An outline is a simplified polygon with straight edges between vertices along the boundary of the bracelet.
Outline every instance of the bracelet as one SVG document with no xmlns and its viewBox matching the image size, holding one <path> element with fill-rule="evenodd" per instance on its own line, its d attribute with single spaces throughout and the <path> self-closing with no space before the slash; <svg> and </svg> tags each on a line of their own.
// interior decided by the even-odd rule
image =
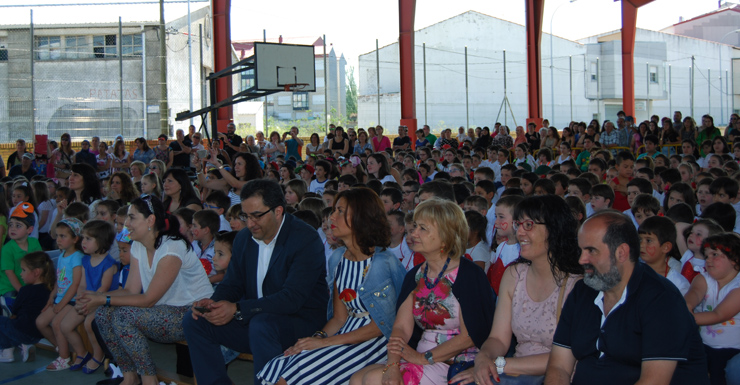
<svg viewBox="0 0 740 385">
<path fill-rule="evenodd" d="M 398 365 L 400 369 L 400 362 L 395 362 L 397 363 L 386 364 L 382 372 L 382 374 L 385 374 L 388 369 L 395 365 Z"/>
<path fill-rule="evenodd" d="M 317 331 L 312 335 L 312 337 L 327 338 L 328 336 L 328 335 L 325 331 L 321 330 Z"/>
<path fill-rule="evenodd" d="M 106 296 L 106 301 L 105 306 L 108 307 L 111 305 L 111 296 L 107 295 L 109 296 Z"/>
</svg>

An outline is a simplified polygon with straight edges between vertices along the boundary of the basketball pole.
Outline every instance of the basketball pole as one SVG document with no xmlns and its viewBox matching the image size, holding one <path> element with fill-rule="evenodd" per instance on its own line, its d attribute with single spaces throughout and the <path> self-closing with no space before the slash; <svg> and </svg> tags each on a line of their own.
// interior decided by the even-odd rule
<svg viewBox="0 0 740 385">
<path fill-rule="evenodd" d="M 322 39 L 323 45 L 323 52 L 324 74 L 324 94 L 325 98 L 324 103 L 325 132 L 327 136 L 329 132 L 329 125 L 328 104 L 329 100 L 328 99 L 327 65 L 326 42 L 326 35 L 324 34 Z"/>
</svg>

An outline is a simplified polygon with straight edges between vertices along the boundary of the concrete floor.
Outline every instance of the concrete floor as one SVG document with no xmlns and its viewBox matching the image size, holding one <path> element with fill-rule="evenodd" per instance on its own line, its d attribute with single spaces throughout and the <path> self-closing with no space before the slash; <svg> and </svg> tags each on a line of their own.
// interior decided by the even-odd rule
<svg viewBox="0 0 740 385">
<path fill-rule="evenodd" d="M 55 352 L 37 349 L 35 361 L 24 363 L 20 361 L 20 352 L 17 348 L 15 354 L 16 362 L 10 363 L 0 363 L 0 385 L 36 385 L 40 384 L 47 385 L 64 385 L 71 384 L 94 385 L 99 381 L 105 379 L 102 368 L 93 374 L 87 375 L 81 372 L 73 372 L 68 370 L 56 372 L 41 371 L 19 379 L 8 381 L 10 379 L 21 375 L 30 373 L 38 369 L 43 369 L 58 356 Z M 176 362 L 175 346 L 171 344 L 160 344 L 149 341 L 157 366 L 173 373 L 175 372 Z M 236 360 L 229 365 L 228 374 L 236 384 L 251 384 L 253 377 L 253 366 L 251 362 Z"/>
</svg>

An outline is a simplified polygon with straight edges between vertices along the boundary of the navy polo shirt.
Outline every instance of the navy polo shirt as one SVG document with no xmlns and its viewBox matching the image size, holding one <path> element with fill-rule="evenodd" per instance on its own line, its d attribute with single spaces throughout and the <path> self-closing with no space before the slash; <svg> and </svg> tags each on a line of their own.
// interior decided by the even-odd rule
<svg viewBox="0 0 740 385">
<path fill-rule="evenodd" d="M 678 362 L 671 384 L 708 384 L 707 363 L 699 330 L 680 293 L 672 283 L 643 264 L 637 262 L 626 288 L 627 293 L 623 302 L 613 308 L 601 327 L 602 311 L 594 302 L 600 293 L 581 281 L 576 284 L 565 303 L 553 340 L 553 344 L 570 349 L 578 362 L 572 384 L 577 385 L 582 384 L 619 385 L 635 383 L 640 378 L 642 362 L 652 360 L 669 360 Z"/>
</svg>

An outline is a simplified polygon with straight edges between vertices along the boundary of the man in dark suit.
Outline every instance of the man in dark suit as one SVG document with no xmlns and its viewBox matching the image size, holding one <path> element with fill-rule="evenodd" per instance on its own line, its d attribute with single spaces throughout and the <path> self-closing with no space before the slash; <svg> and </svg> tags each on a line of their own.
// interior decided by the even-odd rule
<svg viewBox="0 0 740 385">
<path fill-rule="evenodd" d="M 321 329 L 326 322 L 328 295 L 323 245 L 316 231 L 305 223 L 284 212 L 286 202 L 280 186 L 276 182 L 262 179 L 248 182 L 241 191 L 242 208 L 248 227 L 241 231 L 234 241 L 231 262 L 223 281 L 219 284 L 211 298 L 198 301 L 184 317 L 183 324 L 195 375 L 200 385 L 232 384 L 227 375 L 220 345 L 242 352 L 252 353 L 255 376 L 268 361 L 295 343 L 298 338 L 306 337 Z"/>
</svg>

